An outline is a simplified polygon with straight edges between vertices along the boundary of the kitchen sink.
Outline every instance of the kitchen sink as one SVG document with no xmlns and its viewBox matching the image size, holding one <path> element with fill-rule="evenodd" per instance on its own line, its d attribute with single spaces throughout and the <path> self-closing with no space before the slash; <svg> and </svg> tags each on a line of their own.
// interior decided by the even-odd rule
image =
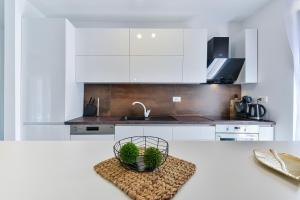
<svg viewBox="0 0 300 200">
<path fill-rule="evenodd" d="M 177 121 L 176 118 L 175 118 L 171 116 L 151 116 L 147 118 L 146 118 L 143 116 L 125 116 L 121 118 L 121 121 Z"/>
</svg>

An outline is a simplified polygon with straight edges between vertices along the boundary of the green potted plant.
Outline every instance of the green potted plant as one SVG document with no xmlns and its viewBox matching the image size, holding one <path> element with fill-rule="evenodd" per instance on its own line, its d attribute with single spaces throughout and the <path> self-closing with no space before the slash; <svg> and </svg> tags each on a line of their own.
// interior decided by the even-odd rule
<svg viewBox="0 0 300 200">
<path fill-rule="evenodd" d="M 138 147 L 134 144 L 130 142 L 130 143 L 125 144 L 121 147 L 120 152 L 120 158 L 124 163 L 128 164 L 132 164 L 136 163 L 136 160 L 139 155 L 139 151 Z"/>
</svg>

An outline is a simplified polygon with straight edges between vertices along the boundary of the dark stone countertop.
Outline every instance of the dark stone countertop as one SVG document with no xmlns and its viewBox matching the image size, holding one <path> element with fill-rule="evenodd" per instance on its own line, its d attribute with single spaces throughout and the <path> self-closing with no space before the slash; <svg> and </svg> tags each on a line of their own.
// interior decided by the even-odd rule
<svg viewBox="0 0 300 200">
<path fill-rule="evenodd" d="M 272 121 L 264 120 L 260 121 L 245 119 L 232 119 L 221 117 L 217 117 L 195 116 L 172 116 L 177 120 L 166 120 L 160 121 L 146 120 L 140 121 L 142 120 L 134 120 L 126 121 L 122 120 L 121 121 L 122 117 L 118 116 L 114 117 L 81 117 L 74 119 L 65 122 L 65 125 L 80 125 L 103 124 L 125 124 L 123 125 L 130 124 L 189 124 L 210 125 L 212 126 L 218 124 L 230 124 L 255 125 L 259 125 L 274 126 L 276 123 Z"/>
</svg>

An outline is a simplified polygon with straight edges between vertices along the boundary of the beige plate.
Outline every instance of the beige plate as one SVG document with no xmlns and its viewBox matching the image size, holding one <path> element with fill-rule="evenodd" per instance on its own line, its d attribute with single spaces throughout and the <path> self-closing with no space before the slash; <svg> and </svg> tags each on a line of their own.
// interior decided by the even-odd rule
<svg viewBox="0 0 300 200">
<path fill-rule="evenodd" d="M 284 153 L 278 153 L 278 157 L 283 161 L 286 166 L 286 171 L 283 169 L 281 164 L 280 163 L 269 150 L 254 150 L 254 154 L 257 160 L 263 164 L 283 174 L 296 180 L 300 181 L 300 158 L 299 158 L 295 156 Z"/>
</svg>

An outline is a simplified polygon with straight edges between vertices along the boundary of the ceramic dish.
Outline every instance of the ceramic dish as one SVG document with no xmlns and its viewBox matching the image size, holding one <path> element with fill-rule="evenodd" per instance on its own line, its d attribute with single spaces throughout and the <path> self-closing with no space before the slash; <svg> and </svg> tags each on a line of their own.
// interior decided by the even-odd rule
<svg viewBox="0 0 300 200">
<path fill-rule="evenodd" d="M 264 165 L 285 175 L 289 177 L 298 181 L 300 181 L 300 158 L 297 157 L 286 153 L 278 153 L 271 149 L 269 150 L 254 150 L 254 154 L 256 159 Z"/>
</svg>

